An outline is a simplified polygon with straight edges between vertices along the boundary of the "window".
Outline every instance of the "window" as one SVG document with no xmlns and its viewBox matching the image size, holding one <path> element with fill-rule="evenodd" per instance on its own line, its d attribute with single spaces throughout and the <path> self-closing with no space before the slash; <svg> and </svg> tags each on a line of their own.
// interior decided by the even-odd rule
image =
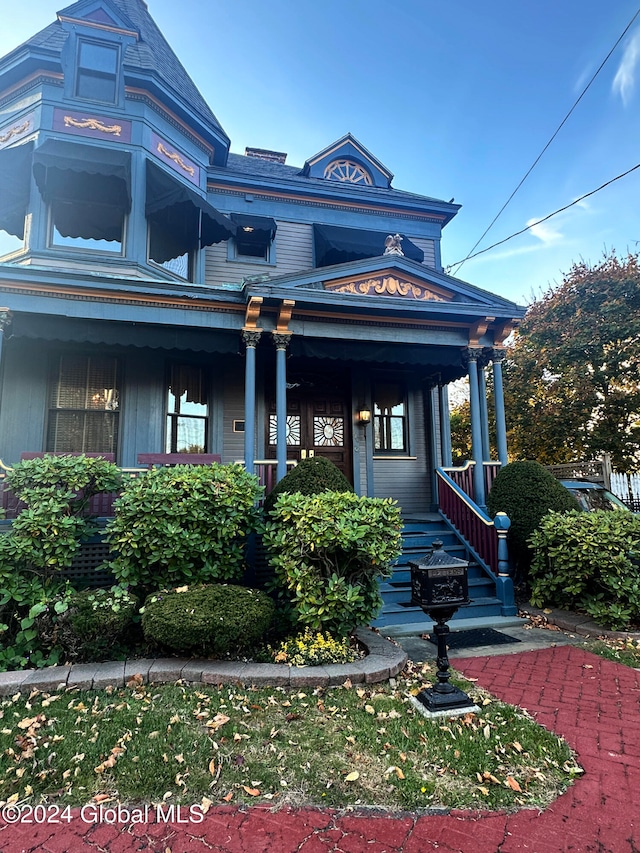
<svg viewBox="0 0 640 853">
<path fill-rule="evenodd" d="M 401 383 L 393 382 L 377 382 L 374 388 L 373 417 L 374 439 L 374 451 L 378 453 L 406 453 L 408 448 L 407 437 L 407 410 L 405 389 Z"/>
<path fill-rule="evenodd" d="M 82 452 L 115 453 L 117 449 L 119 418 L 119 367 L 117 359 L 106 356 L 90 356 L 82 354 L 62 354 L 55 367 L 50 389 L 46 450 L 53 452 Z"/>
<path fill-rule="evenodd" d="M 271 218 L 241 214 L 231 214 L 231 219 L 237 228 L 235 237 L 229 253 L 229 259 L 258 261 L 259 262 L 275 263 L 274 239 L 277 228 L 275 221 Z"/>
<path fill-rule="evenodd" d="M 114 104 L 117 100 L 117 92 L 119 57 L 119 46 L 87 41 L 80 41 L 78 48 L 78 58 L 76 80 L 76 97 L 84 99 Z"/>
<path fill-rule="evenodd" d="M 123 242 L 125 218 L 124 210 L 118 207 L 91 202 L 74 201 L 63 199 L 54 199 L 50 205 L 50 219 L 51 227 L 49 243 L 52 247 L 68 247 L 89 250 L 97 250 L 120 255 L 123 251 Z"/>
<path fill-rule="evenodd" d="M 208 453 L 208 417 L 209 413 L 207 387 L 207 381 L 204 370 L 197 365 L 181 364 L 172 364 L 169 372 L 165 453 Z"/>
</svg>

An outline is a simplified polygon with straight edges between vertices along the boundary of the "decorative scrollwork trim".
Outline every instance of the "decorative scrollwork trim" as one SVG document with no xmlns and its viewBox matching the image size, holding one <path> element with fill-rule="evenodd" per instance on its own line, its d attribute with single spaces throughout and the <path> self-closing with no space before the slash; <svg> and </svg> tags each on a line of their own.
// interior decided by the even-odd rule
<svg viewBox="0 0 640 853">
<path fill-rule="evenodd" d="M 184 162 L 180 155 L 176 152 L 171 152 L 164 146 L 162 142 L 159 142 L 157 146 L 157 151 L 176 163 L 182 169 L 193 177 L 195 173 L 195 169 Z"/>
<path fill-rule="evenodd" d="M 72 116 L 64 115 L 64 123 L 66 127 L 74 127 L 82 129 L 89 129 L 115 135 L 120 137 L 122 130 L 122 126 L 117 124 L 111 125 L 107 125 L 95 118 L 88 118 L 80 120 L 76 120 Z"/>
<path fill-rule="evenodd" d="M 30 120 L 28 120 L 23 123 L 10 128 L 8 132 L 1 136 L 0 137 L 0 144 L 3 144 L 11 139 L 12 137 L 21 135 L 28 131 L 30 127 Z"/>
<path fill-rule="evenodd" d="M 334 286 L 328 285 L 328 289 L 340 292 L 367 295 L 376 295 L 405 297 L 419 300 L 445 302 L 446 298 L 422 284 L 390 276 L 385 276 L 351 281 Z"/>
</svg>

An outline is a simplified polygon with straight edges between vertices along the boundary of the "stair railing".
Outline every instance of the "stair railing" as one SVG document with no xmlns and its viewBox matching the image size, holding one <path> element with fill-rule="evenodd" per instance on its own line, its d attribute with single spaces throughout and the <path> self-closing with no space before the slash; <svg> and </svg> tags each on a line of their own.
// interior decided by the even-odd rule
<svg viewBox="0 0 640 853">
<path fill-rule="evenodd" d="M 440 513 L 462 540 L 472 555 L 496 583 L 496 595 L 500 599 L 502 616 L 510 616 L 516 614 L 513 584 L 510 568 L 506 538 L 510 527 L 510 520 L 506 514 L 499 512 L 493 520 L 476 505 L 470 496 L 450 475 L 450 469 L 436 468 Z M 472 475 L 472 467 L 464 466 L 467 471 Z"/>
</svg>

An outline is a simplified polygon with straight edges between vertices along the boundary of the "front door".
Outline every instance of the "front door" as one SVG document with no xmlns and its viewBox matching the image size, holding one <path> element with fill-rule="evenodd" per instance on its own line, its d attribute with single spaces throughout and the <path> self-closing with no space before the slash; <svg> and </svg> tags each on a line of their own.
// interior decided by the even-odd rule
<svg viewBox="0 0 640 853">
<path fill-rule="evenodd" d="M 298 387 L 287 391 L 287 459 L 298 461 L 307 457 L 323 456 L 331 460 L 343 473 L 351 483 L 353 482 L 349 399 L 337 390 L 323 392 L 319 389 L 306 389 Z M 277 437 L 276 426 L 275 401 L 272 399 L 268 414 L 266 444 L 267 448 L 267 458 L 275 458 Z"/>
</svg>

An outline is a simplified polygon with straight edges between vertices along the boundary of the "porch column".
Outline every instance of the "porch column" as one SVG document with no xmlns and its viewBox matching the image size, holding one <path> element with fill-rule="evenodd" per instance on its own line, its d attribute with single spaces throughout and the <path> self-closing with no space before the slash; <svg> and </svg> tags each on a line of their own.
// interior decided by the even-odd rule
<svg viewBox="0 0 640 853">
<path fill-rule="evenodd" d="M 287 431 L 286 370 L 286 351 L 291 338 L 291 332 L 282 332 L 274 331 L 272 333 L 276 349 L 276 422 L 277 426 L 276 447 L 277 466 L 276 473 L 276 484 L 284 477 L 287 471 L 287 445 L 286 441 Z"/>
<path fill-rule="evenodd" d="M 483 464 L 480 400 L 479 395 L 478 362 L 482 355 L 482 348 L 468 348 L 467 352 L 470 395 L 471 434 L 472 442 L 472 458 L 475 463 L 473 471 L 474 501 L 483 511 L 486 505 Z"/>
<path fill-rule="evenodd" d="M 256 348 L 260 340 L 261 330 L 253 329 L 243 329 L 242 336 L 246 347 L 245 356 L 245 395 L 244 412 L 245 420 L 244 443 L 244 452 L 245 468 L 249 473 L 254 474 L 255 442 L 255 419 L 256 397 Z"/>
<path fill-rule="evenodd" d="M 3 342 L 4 334 L 5 329 L 9 326 L 12 317 L 10 309 L 6 308 L 0 308 L 0 362 L 1 364 Z"/>
<path fill-rule="evenodd" d="M 490 461 L 491 458 L 489 432 L 489 423 L 486 378 L 484 366 L 481 363 L 478 367 L 479 393 L 479 397 L 481 421 L 482 451 L 483 461 Z"/>
<path fill-rule="evenodd" d="M 450 467 L 452 464 L 452 453 L 451 434 L 450 415 L 448 391 L 448 385 L 444 384 L 439 384 L 439 402 L 440 428 L 442 463 L 443 467 Z"/>
<path fill-rule="evenodd" d="M 498 457 L 502 466 L 506 466 L 508 462 L 507 439 L 503 385 L 502 364 L 506 354 L 504 349 L 494 349 L 492 355 L 493 366 L 494 388 L 496 430 Z"/>
</svg>

